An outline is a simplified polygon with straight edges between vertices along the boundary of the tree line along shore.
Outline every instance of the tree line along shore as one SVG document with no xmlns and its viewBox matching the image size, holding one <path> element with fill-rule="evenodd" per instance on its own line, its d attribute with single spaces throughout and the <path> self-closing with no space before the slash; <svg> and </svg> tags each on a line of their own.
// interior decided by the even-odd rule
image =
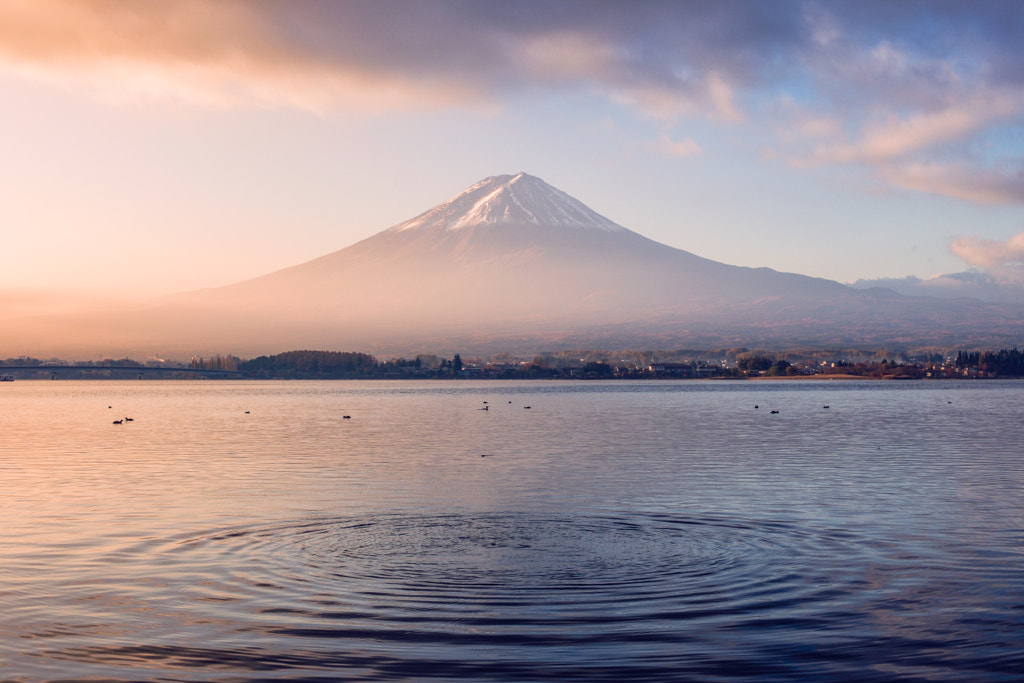
<svg viewBox="0 0 1024 683">
<path fill-rule="evenodd" d="M 1024 377 L 1024 353 L 1016 348 L 995 351 L 961 350 L 954 353 L 925 349 L 915 353 L 886 351 L 798 351 L 770 352 L 742 348 L 664 351 L 564 351 L 538 354 L 526 360 L 506 353 L 464 359 L 457 353 L 450 358 L 429 354 L 380 360 L 369 353 L 299 350 L 247 359 L 232 355 L 196 357 L 187 362 L 129 359 L 65 362 L 58 359 L 42 360 L 29 357 L 9 358 L 0 363 L 0 372 L 12 379 L 123 379 L 156 377 L 173 379 L 212 378 L 257 379 L 746 379 L 759 378 L 967 379 Z"/>
</svg>

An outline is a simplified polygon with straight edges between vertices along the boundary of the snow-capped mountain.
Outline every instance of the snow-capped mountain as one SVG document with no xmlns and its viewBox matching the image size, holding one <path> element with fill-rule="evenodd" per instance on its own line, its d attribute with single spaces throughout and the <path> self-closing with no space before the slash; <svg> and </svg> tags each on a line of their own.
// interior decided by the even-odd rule
<svg viewBox="0 0 1024 683">
<path fill-rule="evenodd" d="M 434 208 L 349 247 L 304 264 L 202 295 L 205 301 L 283 311 L 316 310 L 329 320 L 396 325 L 412 330 L 444 327 L 449 330 L 522 329 L 523 325 L 613 324 L 628 319 L 649 319 L 651 315 L 673 316 L 684 310 L 714 312 L 716 306 L 799 298 L 816 300 L 857 293 L 835 282 L 761 269 L 740 268 L 715 262 L 652 241 L 613 222 L 539 179 L 522 173 L 488 178 Z"/>
<path fill-rule="evenodd" d="M 512 176 L 506 175 L 489 177 L 468 188 L 451 199 L 414 218 L 392 227 L 388 231 L 403 232 L 411 230 L 464 230 L 487 225 L 521 226 L 528 225 L 614 232 L 625 231 L 623 227 L 598 214 L 581 202 L 535 177 L 522 173 Z"/>
<path fill-rule="evenodd" d="M 582 346 L 672 348 L 727 345 L 777 347 L 903 343 L 963 344 L 966 338 L 1013 344 L 1024 329 L 1024 311 L 1020 307 L 904 296 L 883 288 L 861 291 L 832 281 L 766 269 L 730 266 L 650 240 L 617 224 L 536 177 L 522 173 L 489 177 L 426 212 L 331 254 L 245 282 L 171 297 L 151 308 L 115 316 L 93 316 L 61 334 L 73 340 L 99 339 L 104 349 L 253 354 L 303 348 L 362 350 L 377 353 L 458 350 L 533 350 Z"/>
</svg>

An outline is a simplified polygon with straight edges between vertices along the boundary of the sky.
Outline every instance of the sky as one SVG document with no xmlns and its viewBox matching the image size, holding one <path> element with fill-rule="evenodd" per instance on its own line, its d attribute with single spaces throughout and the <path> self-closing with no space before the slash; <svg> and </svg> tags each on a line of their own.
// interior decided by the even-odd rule
<svg viewBox="0 0 1024 683">
<path fill-rule="evenodd" d="M 846 282 L 978 270 L 1004 282 L 1024 282 L 1024 12 L 1018 2 L 877 2 L 579 1 L 400 0 L 355 2 L 309 0 L 130 2 L 116 0 L 0 0 L 0 255 L 0 291 L 79 290 L 146 296 L 230 284 L 334 252 L 421 213 L 487 176 L 525 172 L 542 178 L 610 219 L 653 239 L 727 264 L 768 267 Z"/>
</svg>

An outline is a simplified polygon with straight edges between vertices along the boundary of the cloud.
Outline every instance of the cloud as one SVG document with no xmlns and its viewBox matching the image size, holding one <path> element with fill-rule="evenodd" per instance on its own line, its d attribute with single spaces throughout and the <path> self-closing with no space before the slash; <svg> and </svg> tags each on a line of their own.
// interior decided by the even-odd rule
<svg viewBox="0 0 1024 683">
<path fill-rule="evenodd" d="M 1013 98 L 996 93 L 964 98 L 937 111 L 915 112 L 905 116 L 900 116 L 890 112 L 866 123 L 863 127 L 860 139 L 852 144 L 826 144 L 818 147 L 801 161 L 814 164 L 833 163 L 879 163 L 901 158 L 948 143 L 962 140 L 998 120 L 1019 116 L 1024 110 L 1024 98 Z"/>
<path fill-rule="evenodd" d="M 1010 38 L 1014 29 L 1024 28 L 1024 22 L 1003 3 L 982 3 L 969 7 L 955 3 L 810 3 L 805 13 L 808 30 L 815 38 L 799 53 L 806 67 L 791 102 L 780 108 L 771 158 L 783 158 L 800 169 L 842 164 L 858 166 L 886 185 L 947 196 L 975 203 L 1024 203 L 1019 187 L 1019 172 L 1006 169 L 1006 156 L 1019 156 L 1021 148 L 998 145 L 1016 137 L 1004 133 L 1020 129 L 1024 108 L 1024 69 L 1014 76 L 1007 66 L 1024 60 L 1024 47 Z M 809 126 L 809 122 L 823 122 L 825 126 Z"/>
<path fill-rule="evenodd" d="M 719 73 L 710 73 L 707 85 L 709 98 L 713 104 L 716 115 L 723 120 L 732 123 L 738 123 L 744 121 L 744 116 L 735 105 L 734 98 L 734 90 Z"/>
<path fill-rule="evenodd" d="M 1005 240 L 996 240 L 972 236 L 956 238 L 950 245 L 950 251 L 974 269 L 974 274 L 958 274 L 943 276 L 943 280 L 954 280 L 953 284 L 959 283 L 966 289 L 984 290 L 986 295 L 972 294 L 981 298 L 1002 299 L 1015 299 L 1024 303 L 1024 231 Z"/>
<path fill-rule="evenodd" d="M 971 93 L 954 88 L 948 95 L 953 102 L 933 110 L 904 112 L 880 111 L 861 124 L 853 142 L 847 141 L 848 118 L 846 124 L 834 117 L 815 117 L 792 104 L 783 119 L 788 124 L 778 137 L 791 149 L 790 154 L 775 153 L 800 168 L 834 165 L 861 165 L 886 185 L 983 204 L 1024 204 L 1024 174 L 1018 163 L 991 154 L 1003 152 L 1000 148 L 983 144 L 984 137 L 991 132 L 1018 126 L 1024 111 L 1024 93 L 975 88 Z M 1012 148 L 1002 155 L 1013 155 Z"/>
<path fill-rule="evenodd" d="M 482 95 L 459 81 L 420 77 L 365 60 L 348 59 L 320 46 L 324 38 L 309 15 L 298 36 L 277 23 L 272 16 L 255 10 L 265 3 L 248 4 L 231 0 L 213 3 L 196 0 L 178 0 L 172 3 L 124 3 L 107 0 L 35 0 L 31 3 L 7 2 L 0 4 L 0 71 L 71 88 L 84 88 L 105 101 L 176 100 L 200 106 L 284 106 L 317 110 L 341 106 L 375 110 L 450 103 L 479 103 Z"/>
<path fill-rule="evenodd" d="M 613 46 L 604 41 L 594 40 L 591 36 L 575 31 L 545 33 L 537 36 L 530 36 L 518 43 L 513 44 L 509 49 L 514 59 L 525 71 L 535 74 L 538 79 L 544 79 L 556 82 L 581 78 L 589 78 L 596 74 L 609 74 L 616 69 L 617 54 Z"/>
<path fill-rule="evenodd" d="M 662 134 L 657 142 L 650 145 L 650 149 L 660 154 L 682 158 L 700 154 L 702 151 L 701 147 L 689 137 L 681 141 L 674 141 L 667 134 Z"/>
<path fill-rule="evenodd" d="M 1010 266 L 1019 267 L 1024 266 L 1024 233 L 1020 233 L 1004 241 L 979 238 L 975 237 L 964 237 L 954 240 L 950 247 L 951 252 L 970 265 L 985 268 L 996 268 L 1004 266 Z"/>
<path fill-rule="evenodd" d="M 375 111 L 456 108 L 492 111 L 525 94 L 582 93 L 627 107 L 662 124 L 689 117 L 767 132 L 772 155 L 803 167 L 855 164 L 894 186 L 975 201 L 1021 201 L 1014 176 L 981 159 L 975 148 L 991 133 L 1020 127 L 1024 109 L 1024 12 L 1006 2 L 963 3 L 795 0 L 773 2 L 646 0 L 624 3 L 613 0 L 520 0 L 512 4 L 463 0 L 339 2 L 328 0 L 176 0 L 172 2 L 125 2 L 121 0 L 0 0 L 0 76 L 32 79 L 86 92 L 110 102 L 172 101 L 207 107 L 292 107 L 315 111 L 348 110 Z M 943 179 L 973 164 L 983 177 L 966 188 Z M 777 107 L 780 97 L 790 97 L 789 106 Z"/>
<path fill-rule="evenodd" d="M 1020 169 L 1014 170 L 981 167 L 963 164 L 954 165 L 935 163 L 907 163 L 881 167 L 878 172 L 882 178 L 893 185 L 921 192 L 947 196 L 981 204 L 1013 204 L 1024 203 L 1024 173 Z"/>
<path fill-rule="evenodd" d="M 758 45 L 780 45 L 794 19 L 755 6 L 741 11 L 704 3 L 685 6 L 651 1 L 627 7 L 615 2 L 555 3 L 527 0 L 511 5 L 454 0 L 341 3 L 318 0 L 235 0 L 126 3 L 115 0 L 0 0 L 0 69 L 9 74 L 88 90 L 107 100 L 174 99 L 201 105 L 252 106 L 385 108 L 492 105 L 516 91 L 576 89 L 599 94 L 656 116 L 704 115 L 731 123 L 744 119 L 734 95 L 756 69 Z"/>
</svg>

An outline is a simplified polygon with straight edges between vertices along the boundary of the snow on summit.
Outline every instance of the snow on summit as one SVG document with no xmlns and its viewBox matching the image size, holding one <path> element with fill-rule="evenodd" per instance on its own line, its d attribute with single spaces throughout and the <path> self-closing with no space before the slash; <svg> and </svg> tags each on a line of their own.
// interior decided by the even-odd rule
<svg viewBox="0 0 1024 683">
<path fill-rule="evenodd" d="M 523 173 L 515 175 L 504 175 L 488 177 L 465 190 L 451 199 L 410 220 L 391 227 L 391 231 L 402 232 L 410 230 L 440 229 L 453 231 L 480 225 L 537 225 L 547 227 L 579 228 L 612 232 L 626 231 L 626 229 L 595 212 L 581 202 L 536 177 Z"/>
</svg>

